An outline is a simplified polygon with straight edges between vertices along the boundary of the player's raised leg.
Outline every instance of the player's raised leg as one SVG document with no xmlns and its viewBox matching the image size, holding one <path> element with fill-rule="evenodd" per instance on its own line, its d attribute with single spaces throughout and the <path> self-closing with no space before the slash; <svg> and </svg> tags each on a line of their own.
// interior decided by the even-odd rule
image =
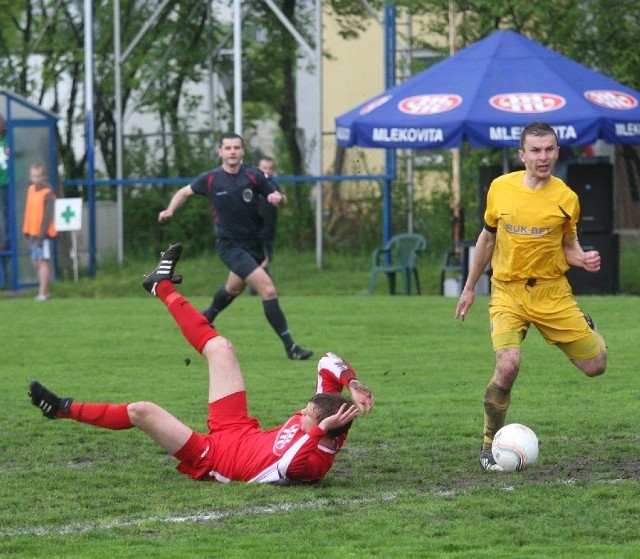
<svg viewBox="0 0 640 559">
<path fill-rule="evenodd" d="M 213 402 L 237 392 L 245 391 L 245 385 L 242 373 L 232 345 L 226 338 L 219 336 L 208 341 L 203 348 L 202 353 L 207 359 L 209 376 L 209 403 Z"/>
<path fill-rule="evenodd" d="M 144 277 L 143 283 L 143 287 L 150 293 L 157 296 L 156 289 L 159 282 L 165 279 L 169 280 L 174 284 L 180 284 L 182 281 L 182 276 L 174 275 L 174 271 L 182 252 L 183 246 L 180 242 L 172 245 L 165 251 L 161 255 L 160 262 L 152 272 Z"/>
<path fill-rule="evenodd" d="M 199 352 L 207 358 L 209 373 L 209 403 L 236 392 L 245 390 L 244 380 L 232 344 L 226 339 L 219 335 L 215 328 L 210 325 L 207 319 L 190 304 L 188 300 L 175 290 L 174 283 L 180 283 L 174 280 L 182 276 L 174 276 L 175 269 L 182 252 L 182 245 L 178 243 L 169 247 L 162 255 L 160 262 L 154 271 L 145 277 L 143 284 L 144 288 L 162 300 L 180 328 L 187 341 Z"/>
<path fill-rule="evenodd" d="M 182 253 L 182 244 L 176 243 L 168 248 L 162 255 L 158 266 L 149 274 L 144 277 L 143 286 L 147 291 L 160 299 L 165 305 L 178 325 L 185 338 L 198 352 L 202 352 L 207 341 L 218 336 L 217 331 L 209 324 L 208 320 L 191 305 L 188 300 L 175 290 L 174 285 L 182 282 L 182 276 L 174 275 L 175 269 Z"/>
</svg>

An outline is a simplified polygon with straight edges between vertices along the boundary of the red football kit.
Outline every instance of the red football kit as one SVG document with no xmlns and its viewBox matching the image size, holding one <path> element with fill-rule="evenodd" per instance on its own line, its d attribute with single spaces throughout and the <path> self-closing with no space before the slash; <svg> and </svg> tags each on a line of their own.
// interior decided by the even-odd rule
<svg viewBox="0 0 640 559">
<path fill-rule="evenodd" d="M 332 449 L 319 443 L 328 434 L 317 425 L 307 434 L 302 432 L 303 410 L 295 414 L 283 425 L 266 431 L 262 430 L 258 421 L 248 415 L 246 391 L 238 391 L 209 404 L 208 435 L 192 431 L 190 438 L 174 455 L 180 461 L 177 470 L 197 480 L 237 481 L 271 483 L 286 483 L 292 481 L 312 482 L 322 479 L 332 467 L 336 455 L 346 439 L 346 433 L 335 438 Z M 176 291 L 170 281 L 160 281 L 154 288 L 156 294 L 164 303 L 176 321 L 186 340 L 201 354 L 207 342 L 219 334 L 210 325 L 207 319 Z M 128 429 L 135 427 L 129 414 L 129 404 L 92 403 L 71 401 L 67 409 L 56 412 L 56 417 L 65 417 L 79 422 L 114 430 Z M 329 352 L 318 361 L 316 393 L 340 393 L 356 376 L 354 369 L 338 355 Z"/>
<path fill-rule="evenodd" d="M 176 469 L 194 479 L 226 482 L 237 481 L 268 483 L 285 483 L 289 481 L 303 481 L 310 482 L 320 480 L 327 474 L 346 438 L 346 434 L 337 437 L 333 449 L 322 445 L 320 441 L 327 433 L 317 425 L 307 434 L 301 431 L 301 411 L 295 414 L 279 427 L 263 431 L 256 419 L 248 415 L 246 391 L 235 393 L 210 404 L 208 422 L 209 434 L 192 433 L 191 439 L 174 455 L 180 462 Z M 340 393 L 356 375 L 352 367 L 337 354 L 327 353 L 318 362 L 316 393 Z"/>
</svg>

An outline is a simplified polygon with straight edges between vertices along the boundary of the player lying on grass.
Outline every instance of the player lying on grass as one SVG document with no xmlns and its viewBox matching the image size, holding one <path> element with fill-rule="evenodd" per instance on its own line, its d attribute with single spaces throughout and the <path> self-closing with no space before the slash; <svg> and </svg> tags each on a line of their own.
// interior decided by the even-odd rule
<svg viewBox="0 0 640 559">
<path fill-rule="evenodd" d="M 182 252 L 182 244 L 174 244 L 164 252 L 156 269 L 144 278 L 143 287 L 162 301 L 174 318 L 188 342 L 207 358 L 209 373 L 208 435 L 197 433 L 159 406 L 149 401 L 115 405 L 107 403 L 81 403 L 69 398 L 60 398 L 36 381 L 31 382 L 29 392 L 32 402 L 49 418 L 66 418 L 112 430 L 139 428 L 179 461 L 178 470 L 196 480 L 236 481 L 278 483 L 319 481 L 328 473 L 354 419 L 372 409 L 375 401 L 369 389 L 357 380 L 355 370 L 337 354 L 327 353 L 319 360 L 315 395 L 304 409 L 296 413 L 282 425 L 263 432 L 257 420 L 248 415 L 244 380 L 231 343 L 219 334 L 208 322 L 173 286 L 183 281 L 181 276 L 174 276 L 174 270 Z M 345 386 L 350 391 L 353 401 L 340 395 Z"/>
</svg>

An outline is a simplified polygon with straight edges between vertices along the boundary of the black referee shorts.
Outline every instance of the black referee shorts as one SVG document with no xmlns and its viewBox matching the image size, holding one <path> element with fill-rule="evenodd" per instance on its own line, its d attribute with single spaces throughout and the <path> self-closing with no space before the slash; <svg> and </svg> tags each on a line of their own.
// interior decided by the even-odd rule
<svg viewBox="0 0 640 559">
<path fill-rule="evenodd" d="M 262 239 L 217 239 L 216 244 L 219 256 L 225 265 L 234 273 L 244 280 L 249 275 L 257 268 L 258 268 L 264 259 L 264 248 Z"/>
</svg>

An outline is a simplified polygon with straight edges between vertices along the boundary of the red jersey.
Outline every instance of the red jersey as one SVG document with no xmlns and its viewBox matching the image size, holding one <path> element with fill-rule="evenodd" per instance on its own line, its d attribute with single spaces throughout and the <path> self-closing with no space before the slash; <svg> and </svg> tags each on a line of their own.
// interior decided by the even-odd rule
<svg viewBox="0 0 640 559">
<path fill-rule="evenodd" d="M 327 435 L 318 425 L 306 434 L 301 431 L 302 411 L 297 412 L 282 425 L 266 431 L 261 430 L 258 421 L 246 414 L 246 393 L 238 392 L 210 404 L 209 435 L 193 434 L 191 439 L 175 456 L 182 461 L 177 469 L 195 479 L 217 480 L 222 482 L 235 481 L 270 483 L 293 481 L 318 481 L 327 474 L 346 438 L 346 434 L 336 437 L 333 448 L 329 448 L 320 444 L 320 440 Z M 337 354 L 327 353 L 318 362 L 316 393 L 340 393 L 356 375 L 352 367 Z"/>
</svg>

